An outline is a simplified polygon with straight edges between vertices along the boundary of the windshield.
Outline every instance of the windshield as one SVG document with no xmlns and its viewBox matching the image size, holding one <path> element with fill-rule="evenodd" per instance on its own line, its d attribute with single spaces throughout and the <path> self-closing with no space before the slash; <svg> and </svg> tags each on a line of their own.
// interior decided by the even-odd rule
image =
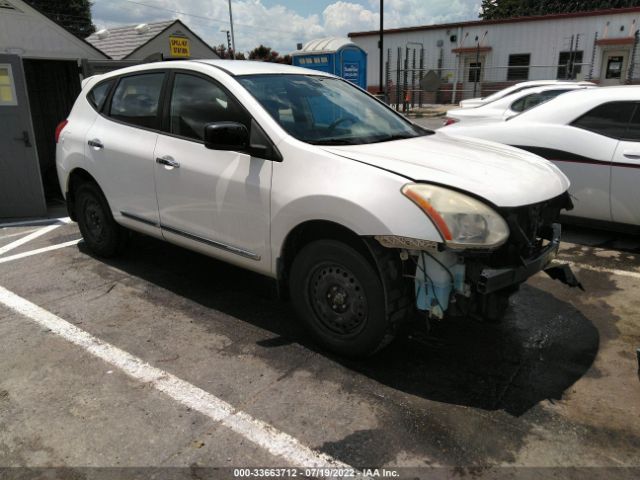
<svg viewBox="0 0 640 480">
<path fill-rule="evenodd" d="M 416 137 L 434 133 L 415 126 L 377 101 L 347 82 L 336 78 L 308 75 L 285 74 L 281 75 L 251 75 L 238 77 L 238 81 L 252 94 L 278 123 L 291 135 L 299 140 L 316 145 L 353 145 L 379 142 Z"/>
</svg>

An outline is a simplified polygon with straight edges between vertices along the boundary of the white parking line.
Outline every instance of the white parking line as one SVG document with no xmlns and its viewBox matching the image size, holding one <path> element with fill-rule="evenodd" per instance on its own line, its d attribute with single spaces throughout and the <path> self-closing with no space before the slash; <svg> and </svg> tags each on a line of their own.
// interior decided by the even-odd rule
<svg viewBox="0 0 640 480">
<path fill-rule="evenodd" d="M 5 257 L 0 257 L 0 264 L 5 263 L 46 252 L 63 248 L 71 246 L 76 245 L 82 241 L 82 239 L 75 240 L 63 243 L 37 249 Z"/>
<path fill-rule="evenodd" d="M 0 256 L 34 239 L 46 234 L 55 229 L 59 228 L 62 225 L 60 224 L 53 225 L 47 226 L 36 231 L 4 246 L 5 247 L 0 247 Z"/>
<path fill-rule="evenodd" d="M 280 457 L 292 466 L 316 468 L 353 468 L 327 455 L 314 450 L 301 444 L 297 439 L 260 420 L 256 419 L 217 397 L 165 371 L 152 366 L 141 359 L 103 341 L 82 330 L 61 318 L 0 286 L 0 303 L 83 349 L 92 355 L 114 366 L 130 377 L 168 395 L 169 397 L 223 425 L 275 456 Z"/>
<path fill-rule="evenodd" d="M 14 222 L 0 223 L 0 228 L 14 227 L 27 226 L 31 226 L 53 224 L 64 224 L 71 223 L 71 219 L 68 217 L 62 217 L 60 218 L 54 218 L 38 219 L 19 221 Z"/>
<path fill-rule="evenodd" d="M 31 233 L 39 229 L 33 229 L 29 230 L 11 233 L 4 235 L 0 235 L 0 239 L 13 238 L 11 237 L 22 236 Z"/>
</svg>

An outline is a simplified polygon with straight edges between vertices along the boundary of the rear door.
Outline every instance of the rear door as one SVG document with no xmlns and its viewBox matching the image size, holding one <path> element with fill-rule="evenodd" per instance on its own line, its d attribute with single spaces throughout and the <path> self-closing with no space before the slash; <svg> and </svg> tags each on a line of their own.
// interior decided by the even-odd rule
<svg viewBox="0 0 640 480">
<path fill-rule="evenodd" d="M 640 225 L 640 103 L 636 103 L 634 111 L 629 124 L 617 147 L 612 163 L 611 178 L 611 198 L 612 216 L 614 221 L 627 224 Z"/>
<path fill-rule="evenodd" d="M 34 136 L 25 81 L 21 59 L 15 55 L 0 55 L 0 126 L 0 196 L 0 218 L 9 217 L 20 217 L 41 216 L 46 214 L 46 205 Z M 52 138 L 55 132 L 50 132 Z"/>
<path fill-rule="evenodd" d="M 100 186 L 104 191 L 114 215 L 118 221 L 133 228 L 151 233 L 159 233 L 159 219 L 154 180 L 154 152 L 160 126 L 160 105 L 165 77 L 164 71 L 151 71 L 127 75 L 120 78 L 101 112 L 87 134 L 85 147 L 88 160 L 92 165 L 92 169 Z"/>
</svg>

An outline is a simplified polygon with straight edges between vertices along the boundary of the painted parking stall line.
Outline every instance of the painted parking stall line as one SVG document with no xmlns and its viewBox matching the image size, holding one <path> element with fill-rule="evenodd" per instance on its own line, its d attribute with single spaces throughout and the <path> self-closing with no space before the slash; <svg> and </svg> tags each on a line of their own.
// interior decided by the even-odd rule
<svg viewBox="0 0 640 480">
<path fill-rule="evenodd" d="M 56 218 L 36 219 L 19 221 L 0 223 L 0 228 L 16 227 L 29 226 L 48 225 L 52 225 L 67 224 L 73 221 L 68 217 L 62 217 L 60 218 Z"/>
<path fill-rule="evenodd" d="M 152 366 L 143 360 L 108 343 L 103 341 L 52 313 L 0 286 L 0 304 L 27 318 L 118 369 L 133 379 L 152 387 L 185 406 L 199 412 L 212 420 L 221 424 L 273 455 L 281 458 L 294 467 L 351 469 L 354 468 L 329 456 L 305 446 L 293 437 L 260 420 L 256 419 L 221 399 L 161 369 Z"/>
<path fill-rule="evenodd" d="M 0 257 L 0 264 L 1 264 L 40 254 L 76 245 L 83 241 L 82 239 L 78 239 L 58 244 L 49 246 L 9 256 L 4 257 Z"/>
<path fill-rule="evenodd" d="M 23 245 L 60 227 L 60 223 L 55 225 L 51 225 L 40 229 L 19 239 L 8 244 L 3 247 L 0 247 L 0 255 L 3 255 L 8 252 Z"/>
</svg>

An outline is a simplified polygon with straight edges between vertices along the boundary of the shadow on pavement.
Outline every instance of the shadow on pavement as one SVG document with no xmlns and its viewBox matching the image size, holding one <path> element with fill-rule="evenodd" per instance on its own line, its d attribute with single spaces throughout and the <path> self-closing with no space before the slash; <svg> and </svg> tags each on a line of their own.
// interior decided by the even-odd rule
<svg viewBox="0 0 640 480">
<path fill-rule="evenodd" d="M 446 321 L 436 325 L 428 335 L 409 329 L 388 348 L 371 358 L 357 361 L 343 359 L 319 352 L 349 369 L 397 390 L 435 401 L 490 410 L 501 409 L 515 416 L 521 415 L 544 399 L 559 399 L 565 391 L 589 370 L 598 351 L 599 333 L 595 326 L 575 308 L 544 291 L 525 285 L 513 300 L 513 306 L 503 324 L 494 325 L 463 319 Z M 299 343 L 310 349 L 317 351 L 298 323 L 289 304 L 276 298 L 274 282 L 266 278 L 192 252 L 146 237 L 134 236 L 131 246 L 121 258 L 105 262 L 122 270 L 199 304 L 274 333 L 275 337 L 267 340 L 241 339 L 257 344 L 256 355 L 263 355 L 266 361 L 273 358 L 273 349 L 282 349 L 289 365 L 295 364 L 297 352 L 287 347 L 293 343 Z M 89 253 L 81 243 L 81 251 Z M 206 318 L 197 321 L 207 322 Z"/>
</svg>

